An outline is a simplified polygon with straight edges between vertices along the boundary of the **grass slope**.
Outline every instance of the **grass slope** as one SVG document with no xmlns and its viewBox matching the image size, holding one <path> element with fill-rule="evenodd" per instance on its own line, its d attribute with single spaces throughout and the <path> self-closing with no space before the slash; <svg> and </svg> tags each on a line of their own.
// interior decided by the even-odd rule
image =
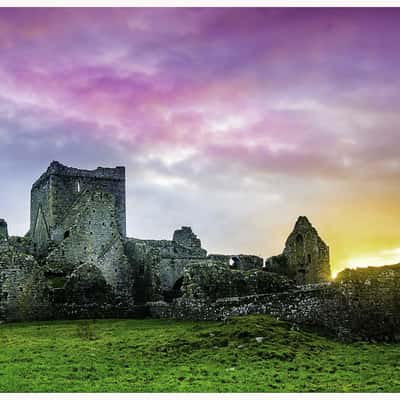
<svg viewBox="0 0 400 400">
<path fill-rule="evenodd" d="M 101 392 L 263 392 L 330 391 L 400 392 L 400 345 L 358 343 L 350 345 L 337 342 L 308 332 L 292 330 L 288 324 L 276 321 L 268 316 L 250 316 L 233 319 L 226 324 L 217 322 L 180 322 L 164 320 L 113 320 L 9 324 L 0 326 L 0 390 L 4 392 Z M 260 344 L 255 337 L 264 337 Z"/>
</svg>

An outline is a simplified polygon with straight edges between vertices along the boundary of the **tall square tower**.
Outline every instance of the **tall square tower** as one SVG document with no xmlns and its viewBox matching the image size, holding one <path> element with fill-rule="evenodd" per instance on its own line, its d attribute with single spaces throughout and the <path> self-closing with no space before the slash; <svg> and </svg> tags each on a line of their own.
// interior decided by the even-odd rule
<svg viewBox="0 0 400 400">
<path fill-rule="evenodd" d="M 119 232 L 122 237 L 126 237 L 126 215 L 125 192 L 125 167 L 107 168 L 98 167 L 94 170 L 84 170 L 67 167 L 56 161 L 52 161 L 46 172 L 33 184 L 31 191 L 31 205 L 30 234 L 35 251 L 40 254 L 46 253 L 48 246 L 51 241 L 58 243 L 62 241 L 66 233 L 64 224 L 67 218 L 71 219 L 71 213 L 83 195 L 87 196 L 91 193 L 102 192 L 111 194 L 115 200 L 116 219 Z"/>
</svg>

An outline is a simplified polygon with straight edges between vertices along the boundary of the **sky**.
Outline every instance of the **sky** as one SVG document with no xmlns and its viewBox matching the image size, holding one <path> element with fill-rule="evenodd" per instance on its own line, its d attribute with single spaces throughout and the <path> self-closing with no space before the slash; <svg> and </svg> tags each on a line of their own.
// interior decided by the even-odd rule
<svg viewBox="0 0 400 400">
<path fill-rule="evenodd" d="M 29 199 L 31 185 L 53 160 L 79 168 L 127 166 L 127 228 L 129 237 L 170 239 L 174 229 L 190 224 L 208 252 L 247 253 L 266 257 L 281 253 L 285 241 L 299 215 L 306 215 L 330 247 L 333 272 L 348 266 L 380 265 L 400 261 L 400 91 L 400 9 L 212 8 L 46 9 L 0 8 L 0 181 L 2 185 L 0 217 L 7 219 L 10 234 L 23 235 L 29 228 Z"/>
</svg>

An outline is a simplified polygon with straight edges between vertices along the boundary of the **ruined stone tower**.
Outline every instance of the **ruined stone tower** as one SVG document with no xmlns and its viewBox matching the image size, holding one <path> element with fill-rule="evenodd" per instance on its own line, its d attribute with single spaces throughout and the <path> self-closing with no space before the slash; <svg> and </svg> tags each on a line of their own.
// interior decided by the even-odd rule
<svg viewBox="0 0 400 400">
<path fill-rule="evenodd" d="M 31 192 L 31 210 L 30 235 L 36 254 L 42 254 L 47 252 L 50 242 L 59 243 L 72 233 L 68 230 L 75 207 L 82 199 L 87 197 L 94 192 L 108 194 L 112 196 L 115 207 L 115 217 L 119 233 L 125 238 L 126 232 L 125 187 L 125 167 L 107 168 L 98 168 L 92 171 L 66 167 L 59 162 L 53 161 L 43 175 L 33 184 Z M 101 221 L 110 223 L 112 221 Z"/>
<path fill-rule="evenodd" d="M 79 281 L 85 280 L 89 282 L 93 274 L 104 280 L 116 295 L 128 298 L 131 284 L 129 277 L 129 266 L 124 251 L 124 241 L 126 237 L 125 182 L 125 167 L 107 168 L 100 167 L 91 171 L 67 167 L 53 160 L 45 173 L 34 184 L 31 191 L 31 220 L 30 235 L 33 253 L 41 259 L 50 273 L 65 278 L 80 275 Z"/>
<path fill-rule="evenodd" d="M 331 276 L 329 253 L 329 248 L 320 237 L 316 230 L 305 216 L 300 216 L 297 221 L 293 230 L 290 234 L 286 241 L 284 250 L 282 254 L 267 259 L 265 265 L 268 270 L 285 275 L 294 280 L 299 284 L 308 284 L 329 281 Z"/>
</svg>

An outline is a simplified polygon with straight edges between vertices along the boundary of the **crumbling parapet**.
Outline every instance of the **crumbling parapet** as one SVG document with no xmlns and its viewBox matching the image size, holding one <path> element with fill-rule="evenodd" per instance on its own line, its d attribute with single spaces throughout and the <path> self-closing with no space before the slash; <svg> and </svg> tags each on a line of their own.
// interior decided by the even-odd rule
<svg viewBox="0 0 400 400">
<path fill-rule="evenodd" d="M 182 228 L 174 231 L 172 240 L 182 246 L 190 249 L 194 255 L 205 257 L 207 256 L 207 250 L 202 249 L 200 240 L 192 231 L 191 227 L 187 226 L 182 226 Z"/>
</svg>

